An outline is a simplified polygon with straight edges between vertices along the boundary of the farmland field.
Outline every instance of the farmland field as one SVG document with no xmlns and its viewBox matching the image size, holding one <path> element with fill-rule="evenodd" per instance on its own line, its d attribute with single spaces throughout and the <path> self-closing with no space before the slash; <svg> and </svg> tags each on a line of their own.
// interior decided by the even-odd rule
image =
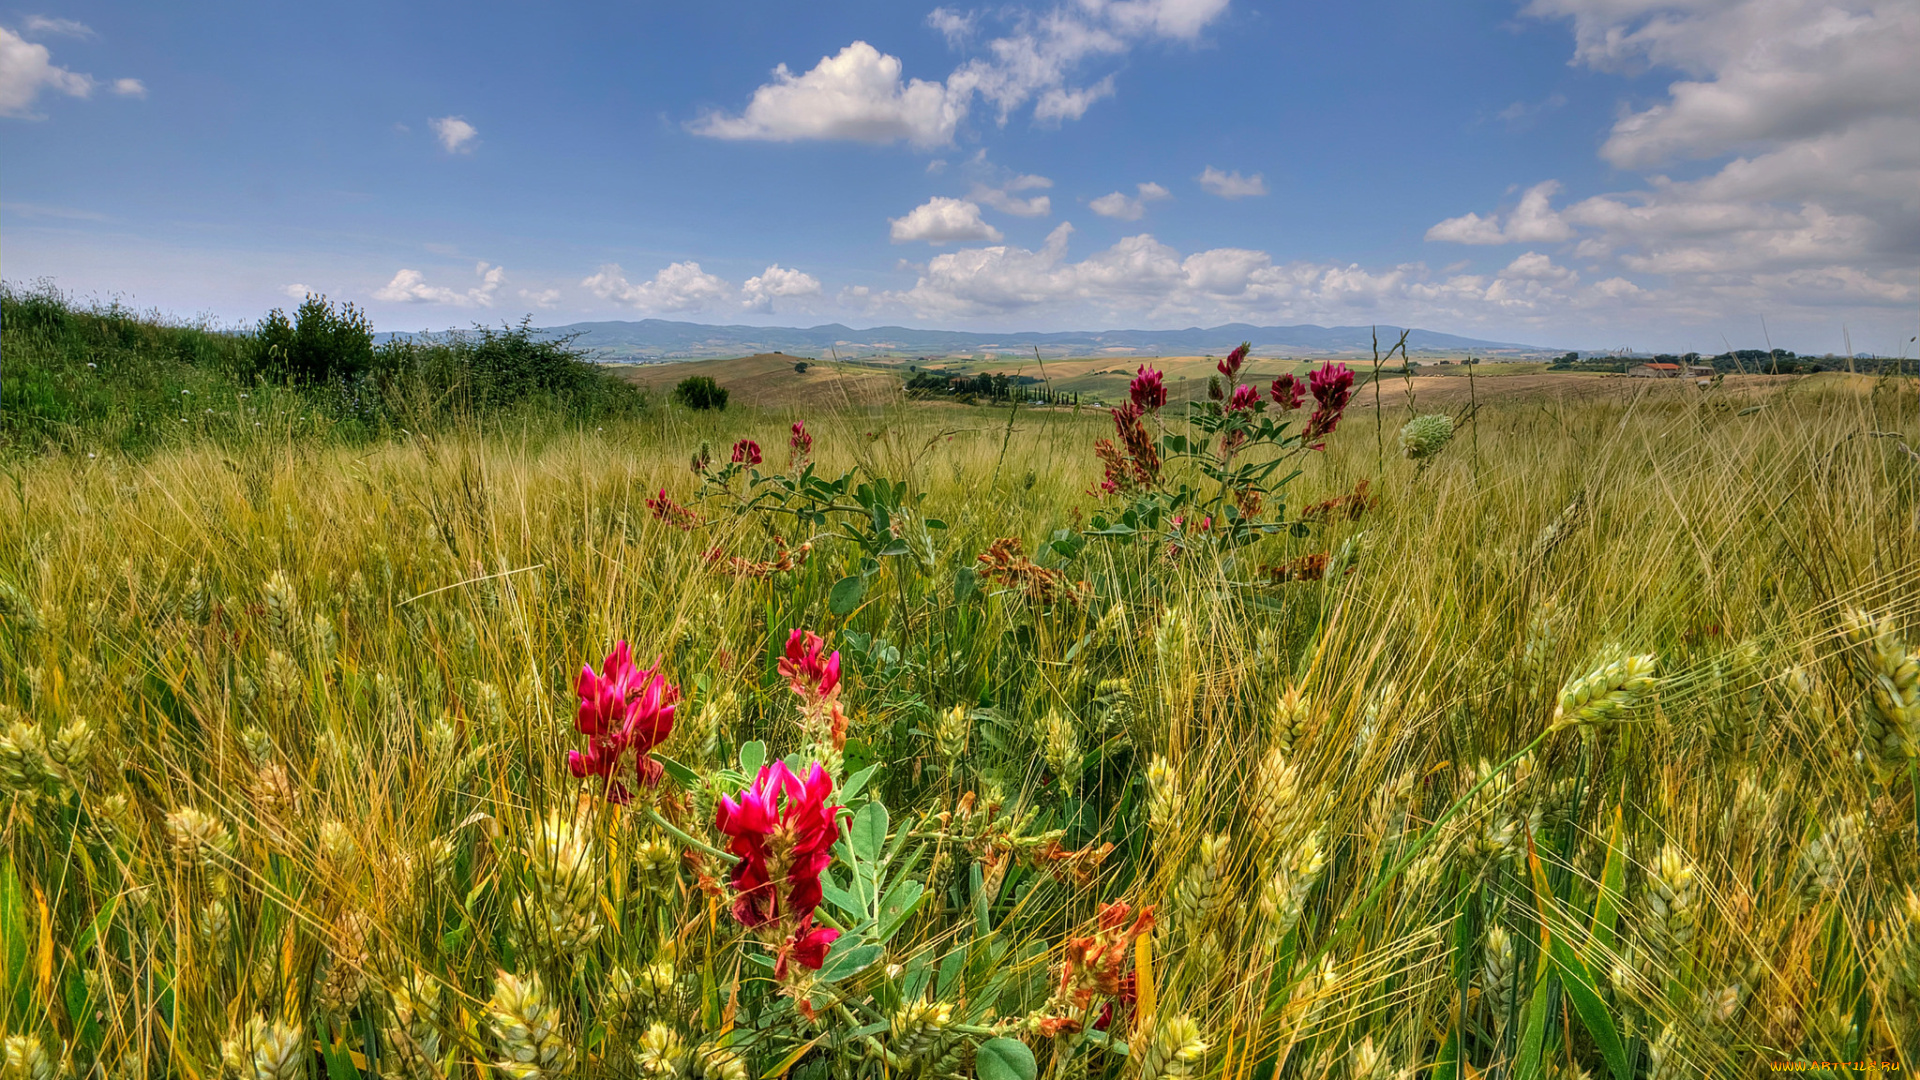
<svg viewBox="0 0 1920 1080">
<path fill-rule="evenodd" d="M 1915 756 L 1920 744 L 1920 475 L 1912 384 L 1831 376 L 1729 379 L 1711 389 L 1542 373 L 1384 382 L 1287 412 L 1266 383 L 1310 367 L 1253 362 L 1259 408 L 1183 404 L 1212 366 L 1168 363 L 1168 405 L 1146 390 L 1141 411 L 933 407 L 835 387 L 895 376 L 768 363 L 732 374 L 746 407 L 699 414 L 654 398 L 620 414 L 534 427 L 476 420 L 347 441 L 286 422 L 201 430 L 129 455 L 66 447 L 10 459 L 0 527 L 0 781 L 8 795 L 0 885 L 7 1075 L 826 1078 L 1736 1076 L 1788 1060 L 1913 1061 L 1920 1031 Z M 1047 365 L 1121 404 L 1140 361 Z M 793 398 L 750 389 L 773 376 L 815 380 Z"/>
</svg>

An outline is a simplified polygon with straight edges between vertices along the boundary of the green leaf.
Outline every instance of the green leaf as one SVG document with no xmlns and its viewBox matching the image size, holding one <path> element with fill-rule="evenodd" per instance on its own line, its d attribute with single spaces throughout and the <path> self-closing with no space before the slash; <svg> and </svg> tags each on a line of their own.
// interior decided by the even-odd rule
<svg viewBox="0 0 1920 1080">
<path fill-rule="evenodd" d="M 849 916 L 862 917 L 866 914 L 864 907 L 854 893 L 840 886 L 830 871 L 822 873 L 820 880 L 822 895 L 826 901 Z"/>
<path fill-rule="evenodd" d="M 868 766 L 853 774 L 845 783 L 837 794 L 838 798 L 845 802 L 850 802 L 859 795 L 879 766 L 875 764 Z"/>
<path fill-rule="evenodd" d="M 865 873 L 872 876 L 874 867 L 878 865 L 888 832 L 889 822 L 888 812 L 883 804 L 872 800 L 860 808 L 850 826 L 850 838 L 852 851 Z"/>
<path fill-rule="evenodd" d="M 655 753 L 651 756 L 660 764 L 667 775 L 684 790 L 692 791 L 699 787 L 699 778 L 697 774 L 685 766 L 663 755 Z"/>
<path fill-rule="evenodd" d="M 831 587 L 828 606 L 831 613 L 837 616 L 847 616 L 858 608 L 866 592 L 866 580 L 859 576 L 848 576 L 840 579 Z"/>
<path fill-rule="evenodd" d="M 1627 854 L 1623 840 L 1623 809 L 1616 804 L 1608 844 L 1608 850 L 1601 876 L 1598 896 L 1595 905 L 1591 936 L 1594 955 L 1611 955 L 1616 952 L 1615 931 L 1625 881 Z"/>
<path fill-rule="evenodd" d="M 14 1025 L 25 1027 L 32 1021 L 31 981 L 29 975 L 30 938 L 26 897 L 10 854 L 0 869 L 0 961 L 4 961 L 6 1001 L 12 1008 L 10 1019 Z"/>
<path fill-rule="evenodd" d="M 1035 1058 L 1030 1048 L 1020 1041 L 1003 1036 L 981 1043 L 976 1055 L 976 1074 L 979 1080 L 1035 1080 L 1037 1069 Z"/>
<path fill-rule="evenodd" d="M 882 943 L 889 941 L 919 906 L 927 894 L 920 882 L 909 879 L 898 882 L 887 892 L 880 905 L 877 938 Z"/>
<path fill-rule="evenodd" d="M 323 1043 L 322 1054 L 326 1067 L 326 1075 L 330 1078 L 338 1077 L 342 1080 L 358 1080 L 361 1074 L 354 1064 L 352 1051 L 341 1036 L 344 1032 L 336 1031 L 329 1031 L 329 1038 Z"/>
<path fill-rule="evenodd" d="M 842 949 L 841 944 L 859 940 L 848 935 L 836 941 L 816 977 L 816 983 L 830 983 L 840 981 L 852 976 L 870 966 L 882 956 L 883 948 L 876 944 L 861 944 Z"/>
<path fill-rule="evenodd" d="M 956 569 L 954 577 L 954 599 L 956 603 L 962 603 L 971 597 L 977 590 L 977 573 L 970 567 L 963 566 Z"/>
<path fill-rule="evenodd" d="M 1552 981 L 1543 968 L 1537 980 L 1533 994 L 1522 1016 L 1521 1034 L 1512 1075 L 1518 1080 L 1528 1080 L 1539 1075 L 1549 1012 L 1548 1006 Z"/>
<path fill-rule="evenodd" d="M 743 771 L 749 778 L 756 777 L 766 759 L 766 747 L 764 743 L 756 740 L 742 745 L 739 752 L 739 761 Z"/>
<path fill-rule="evenodd" d="M 1550 955 L 1578 1015 L 1599 1048 L 1615 1080 L 1629 1080 L 1630 1074 L 1628 1059 L 1620 1035 L 1599 993 L 1596 981 L 1587 967 L 1559 935 L 1553 935 L 1550 942 Z"/>
</svg>

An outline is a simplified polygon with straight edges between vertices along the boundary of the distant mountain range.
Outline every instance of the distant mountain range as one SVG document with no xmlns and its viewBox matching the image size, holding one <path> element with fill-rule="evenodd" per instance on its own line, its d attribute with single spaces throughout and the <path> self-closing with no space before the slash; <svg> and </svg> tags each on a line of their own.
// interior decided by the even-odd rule
<svg viewBox="0 0 1920 1080">
<path fill-rule="evenodd" d="M 980 333 L 883 326 L 857 330 L 837 323 L 805 328 L 716 325 L 648 319 L 639 321 L 584 322 L 544 329 L 548 334 L 578 334 L 577 343 L 606 362 L 637 362 L 724 357 L 773 352 L 816 358 L 873 356 L 952 357 L 1040 352 L 1046 356 L 1131 356 L 1223 354 L 1245 340 L 1264 354 L 1371 354 L 1376 327 L 1364 326 L 1323 327 L 1310 325 L 1260 327 L 1241 323 L 1177 330 L 1123 330 L 1044 333 Z M 1543 347 L 1482 340 L 1415 328 L 1408 335 L 1409 351 L 1458 353 L 1469 350 L 1491 356 L 1545 353 Z M 1378 326 L 1379 347 L 1384 351 L 1398 340 L 1402 327 Z"/>
</svg>

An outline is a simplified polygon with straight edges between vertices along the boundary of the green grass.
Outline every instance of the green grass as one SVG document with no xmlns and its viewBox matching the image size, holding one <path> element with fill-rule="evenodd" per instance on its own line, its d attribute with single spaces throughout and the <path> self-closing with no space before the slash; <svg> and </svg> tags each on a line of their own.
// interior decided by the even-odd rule
<svg viewBox="0 0 1920 1080">
<path fill-rule="evenodd" d="M 1188 533 L 1085 536 L 1120 508 L 1093 495 L 1101 412 L 908 410 L 809 416 L 822 483 L 776 505 L 694 478 L 687 457 L 754 438 L 764 477 L 786 475 L 786 424 L 754 413 L 651 408 L 590 425 L 460 425 L 354 444 L 288 428 L 244 442 L 181 438 L 129 459 L 57 453 L 18 463 L 0 531 L 0 780 L 9 792 L 0 880 L 0 1027 L 85 1071 L 97 1062 L 135 1075 L 215 1076 L 224 1053 L 261 1075 L 477 1075 L 516 1050 L 573 1058 L 575 1076 L 946 1077 L 1748 1076 L 1775 1060 L 1915 1060 L 1920 938 L 1911 734 L 1920 732 L 1912 641 L 1920 638 L 1920 488 L 1910 383 L 1789 383 L 1740 401 L 1653 386 L 1619 399 L 1492 404 L 1429 462 L 1380 453 L 1366 417 L 1351 417 L 1262 515 L 1303 525 L 1238 547 Z M 772 758 L 826 759 L 841 791 L 869 767 L 821 914 L 849 932 L 825 972 L 776 980 L 764 961 L 778 946 L 735 921 L 713 813 L 758 747 Z M 621 808 L 569 773 L 576 674 L 622 638 L 681 689 L 662 787 Z M 845 745 L 805 718 L 777 662 L 793 628 L 820 632 L 844 663 Z M 1089 1031 L 1118 987 L 1096 979 L 1084 1001 L 1060 990 L 1071 941 L 1097 940 L 1104 977 L 1147 974 L 1154 1000 Z M 1097 921 L 1113 901 L 1156 910 L 1146 949 Z M 1302 520 L 1301 509 L 1367 481 L 1373 501 L 1355 517 Z M 978 556 L 1009 537 L 1039 564 L 994 577 Z M 1266 569 L 1326 553 L 1325 578 L 1276 583 Z M 662 492 L 701 519 L 686 531 L 648 504 Z M 547 1042 L 505 1021 L 503 1011 L 552 1017 Z M 274 1073 L 278 1029 L 299 1064 Z"/>
</svg>

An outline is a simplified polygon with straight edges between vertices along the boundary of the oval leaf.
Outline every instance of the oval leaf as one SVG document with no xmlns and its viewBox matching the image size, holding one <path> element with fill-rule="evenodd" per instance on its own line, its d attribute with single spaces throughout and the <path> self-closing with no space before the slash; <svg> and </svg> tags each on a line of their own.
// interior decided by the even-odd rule
<svg viewBox="0 0 1920 1080">
<path fill-rule="evenodd" d="M 829 611 L 836 616 L 847 616 L 859 607 L 866 590 L 866 582 L 861 576 L 847 576 L 837 581 L 831 588 L 829 598 Z"/>
<path fill-rule="evenodd" d="M 976 1072 L 979 1080 L 1035 1080 L 1037 1069 L 1035 1058 L 1030 1048 L 1020 1041 L 1003 1036 L 982 1043 L 976 1054 Z"/>
</svg>

